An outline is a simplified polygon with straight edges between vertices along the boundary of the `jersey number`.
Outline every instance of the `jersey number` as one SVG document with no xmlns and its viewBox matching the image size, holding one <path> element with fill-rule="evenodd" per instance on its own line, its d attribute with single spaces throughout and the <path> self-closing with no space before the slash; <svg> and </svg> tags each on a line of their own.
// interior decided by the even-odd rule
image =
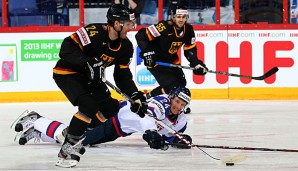
<svg viewBox="0 0 298 171">
<path fill-rule="evenodd" d="M 89 36 L 91 37 L 97 34 L 98 32 L 99 31 L 94 31 L 96 28 L 96 26 L 92 25 L 89 27 L 87 27 L 85 28 L 88 33 L 89 31 Z"/>
<path fill-rule="evenodd" d="M 156 25 L 157 30 L 160 32 L 161 32 L 167 28 L 162 24 L 164 23 L 160 23 Z"/>
</svg>

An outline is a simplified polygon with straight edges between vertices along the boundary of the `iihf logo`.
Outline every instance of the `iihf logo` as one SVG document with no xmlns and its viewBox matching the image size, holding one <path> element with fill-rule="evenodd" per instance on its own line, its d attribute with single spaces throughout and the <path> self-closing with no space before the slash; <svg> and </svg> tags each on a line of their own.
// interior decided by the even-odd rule
<svg viewBox="0 0 298 171">
<path fill-rule="evenodd" d="M 139 47 L 137 47 L 136 52 L 136 57 L 137 61 L 136 62 L 136 82 L 141 86 L 151 86 L 156 84 L 156 80 L 153 75 L 149 72 L 144 64 L 141 63 L 143 63 L 143 59 L 139 56 L 140 51 L 141 51 Z"/>
</svg>

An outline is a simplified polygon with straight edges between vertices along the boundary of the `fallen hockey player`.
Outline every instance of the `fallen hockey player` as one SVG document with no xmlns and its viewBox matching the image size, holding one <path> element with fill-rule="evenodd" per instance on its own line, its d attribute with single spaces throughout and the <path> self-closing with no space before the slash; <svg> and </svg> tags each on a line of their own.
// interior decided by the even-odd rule
<svg viewBox="0 0 298 171">
<path fill-rule="evenodd" d="M 191 97 L 189 89 L 182 87 L 174 87 L 168 95 L 165 94 L 156 96 L 148 99 L 148 108 L 147 110 L 148 114 L 143 118 L 141 118 L 130 110 L 130 103 L 127 101 L 120 101 L 120 110 L 118 114 L 112 118 L 106 119 L 101 113 L 97 118 L 103 122 L 96 127 L 95 127 L 85 132 L 85 137 L 82 143 L 84 146 L 89 145 L 93 145 L 113 141 L 120 137 L 128 136 L 134 133 L 143 133 L 143 138 L 148 144 L 150 148 L 167 150 L 167 146 L 165 142 L 169 144 L 175 144 L 184 143 L 171 133 L 156 123 L 154 117 L 166 124 L 176 131 L 182 134 L 185 139 L 191 142 L 192 140 L 190 136 L 182 133 L 186 130 L 187 124 L 187 120 L 183 110 L 190 103 Z M 65 135 L 67 134 L 67 125 L 57 121 L 46 118 L 33 111 L 26 115 L 17 120 L 15 126 L 15 131 L 19 133 L 18 140 L 20 145 L 23 145 L 33 139 L 48 142 L 63 143 Z M 185 148 L 189 146 L 181 146 Z"/>
</svg>

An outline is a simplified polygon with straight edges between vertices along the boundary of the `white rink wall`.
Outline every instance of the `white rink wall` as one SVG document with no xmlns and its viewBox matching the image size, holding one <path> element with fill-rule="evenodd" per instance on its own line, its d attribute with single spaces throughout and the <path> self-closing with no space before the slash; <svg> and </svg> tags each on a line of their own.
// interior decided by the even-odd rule
<svg viewBox="0 0 298 171">
<path fill-rule="evenodd" d="M 237 74 L 258 76 L 264 74 L 264 72 L 275 66 L 279 67 L 279 71 L 271 77 L 263 81 L 249 80 L 236 77 L 230 77 L 208 73 L 205 77 L 194 76 L 190 70 L 184 70 L 188 82 L 188 86 L 193 92 L 195 99 L 220 99 L 224 98 L 231 99 L 298 99 L 298 80 L 295 74 L 298 72 L 297 57 L 298 34 L 296 30 L 200 30 L 202 31 L 195 30 L 196 40 L 199 58 L 205 61 L 208 68 L 212 70 L 226 71 Z M 30 98 L 30 94 L 35 93 L 42 94 L 42 96 L 32 101 L 44 101 L 40 98 L 48 99 L 55 102 L 55 98 L 48 98 L 48 94 L 60 92 L 52 77 L 52 69 L 57 61 L 61 43 L 65 37 L 72 33 L 66 32 L 61 33 L 48 32 L 46 33 L 0 33 L 0 62 L 1 66 L 0 93 L 2 98 L 0 102 L 18 101 L 18 97 L 12 98 L 15 93 L 26 93 L 25 96 Z M 134 37 L 137 32 L 133 31 L 128 34 L 128 37 L 132 42 L 135 48 L 135 52 L 131 65 L 131 70 L 138 87 L 142 90 L 150 90 L 157 86 L 156 80 L 148 73 L 138 55 L 139 50 Z M 112 75 L 112 66 L 106 70 L 106 76 L 108 80 L 114 83 Z M 188 61 L 182 56 L 182 65 L 188 65 Z M 19 94 L 15 95 L 20 97 L 25 94 Z M 178 52 L 183 56 L 183 50 Z"/>
</svg>

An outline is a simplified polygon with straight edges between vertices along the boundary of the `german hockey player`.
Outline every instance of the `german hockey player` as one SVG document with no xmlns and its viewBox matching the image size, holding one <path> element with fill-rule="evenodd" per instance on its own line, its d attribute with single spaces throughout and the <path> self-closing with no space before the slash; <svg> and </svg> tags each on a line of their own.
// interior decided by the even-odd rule
<svg viewBox="0 0 298 171">
<path fill-rule="evenodd" d="M 84 149 L 81 144 L 86 129 L 92 125 L 97 125 L 100 111 L 107 119 L 117 114 L 119 110 L 119 105 L 117 100 L 112 98 L 110 92 L 105 84 L 101 80 L 104 75 L 105 68 L 114 65 L 114 70 L 113 74 L 116 85 L 125 93 L 129 95 L 136 102 L 131 106 L 131 110 L 143 118 L 147 108 L 145 103 L 146 99 L 142 93 L 137 88 L 132 78 L 131 72 L 129 68 L 130 61 L 133 56 L 133 47 L 131 42 L 126 36 L 127 32 L 131 31 L 135 26 L 135 21 L 134 14 L 128 8 L 121 4 L 114 4 L 107 11 L 107 18 L 108 24 L 93 23 L 79 29 L 74 33 L 68 37 L 66 37 L 62 43 L 59 55 L 61 59 L 57 63 L 54 69 L 53 77 L 57 85 L 68 99 L 74 106 L 78 106 L 78 112 L 74 114 L 70 122 L 67 135 L 58 155 L 59 159 L 56 165 L 63 167 L 72 167 L 76 166 L 80 158 L 80 154 L 84 153 Z"/>
<path fill-rule="evenodd" d="M 190 66 L 197 68 L 192 72 L 197 75 L 205 75 L 208 69 L 202 61 L 198 59 L 197 54 L 196 42 L 194 31 L 192 25 L 187 23 L 188 14 L 188 10 L 181 4 L 177 3 L 173 3 L 169 8 L 169 13 L 170 19 L 167 21 L 161 21 L 157 24 L 151 25 L 149 27 L 140 29 L 136 35 L 137 44 L 141 50 L 140 57 L 144 60 L 144 64 L 151 73 L 155 78 L 159 84 L 159 86 L 155 88 L 149 93 L 147 94 L 149 97 L 159 95 L 165 93 L 165 94 L 169 93 L 173 86 L 186 86 L 186 81 L 185 76 L 181 68 L 175 68 L 160 66 L 156 65 L 156 61 L 158 61 L 175 64 L 181 64 L 180 60 L 177 53 L 179 49 L 183 46 L 184 55 L 190 63 Z M 190 112 L 190 109 L 187 110 Z"/>
</svg>

